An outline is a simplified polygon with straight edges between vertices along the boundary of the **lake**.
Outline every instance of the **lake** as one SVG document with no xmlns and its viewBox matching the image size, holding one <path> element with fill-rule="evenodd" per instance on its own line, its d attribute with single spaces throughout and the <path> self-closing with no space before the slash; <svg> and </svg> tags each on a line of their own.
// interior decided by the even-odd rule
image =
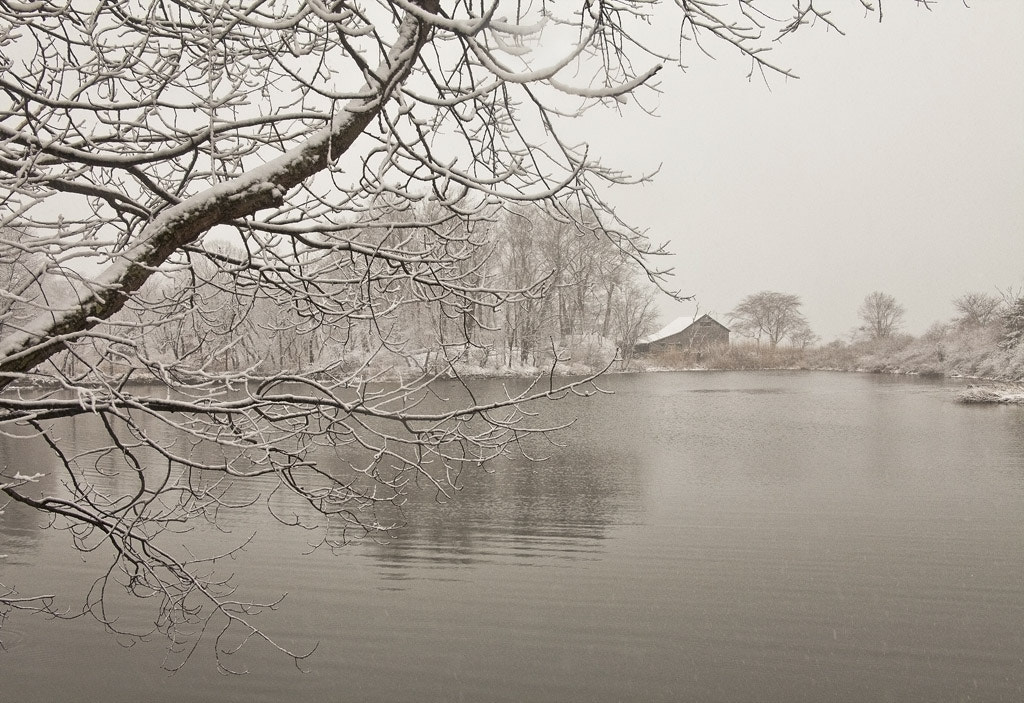
<svg viewBox="0 0 1024 703">
<path fill-rule="evenodd" d="M 0 699 L 14 701 L 395 701 L 1024 701 L 1024 407 L 959 405 L 953 382 L 871 375 L 806 372 L 752 373 L 710 372 L 611 376 L 601 382 L 615 394 L 568 401 L 543 410 L 549 419 L 578 417 L 540 464 L 511 459 L 465 479 L 462 492 L 445 504 L 426 491 L 412 496 L 406 524 L 386 544 L 365 539 L 334 554 L 308 551 L 307 535 L 278 527 L 258 508 L 230 525 L 233 535 L 257 534 L 252 545 L 230 564 L 247 597 L 289 596 L 259 621 L 276 637 L 299 650 L 320 643 L 303 674 L 284 656 L 253 643 L 232 661 L 249 675 L 221 676 L 205 643 L 183 670 L 172 676 L 160 668 L 166 644 L 160 637 L 128 647 L 87 618 L 63 623 L 14 613 L 0 631 Z M 37 530 L 34 517 L 11 505 L 0 520 L 0 581 L 21 591 L 81 592 L 104 564 L 71 551 L 64 533 Z M 0 442 L 3 464 L 40 470 L 49 460 L 41 449 Z M 125 605 L 125 617 L 147 617 L 145 602 Z M 89 433 L 75 431 L 64 440 L 85 447 Z"/>
</svg>

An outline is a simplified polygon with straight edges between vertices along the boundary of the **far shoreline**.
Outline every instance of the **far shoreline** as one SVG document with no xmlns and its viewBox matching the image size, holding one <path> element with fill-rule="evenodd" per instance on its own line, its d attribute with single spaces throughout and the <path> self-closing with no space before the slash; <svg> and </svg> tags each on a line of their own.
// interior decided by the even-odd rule
<svg viewBox="0 0 1024 703">
<path fill-rule="evenodd" d="M 852 367 L 821 367 L 805 364 L 731 367 L 727 366 L 677 366 L 654 363 L 645 363 L 645 359 L 634 359 L 635 367 L 621 367 L 616 363 L 602 370 L 591 368 L 587 365 L 570 363 L 555 367 L 521 366 L 498 368 L 482 368 L 476 365 L 460 369 L 458 364 L 445 371 L 426 374 L 419 370 L 404 374 L 405 369 L 393 368 L 366 379 L 351 378 L 351 384 L 406 382 L 413 376 L 433 380 L 530 380 L 550 376 L 556 378 L 577 378 L 593 375 L 597 378 L 629 374 L 751 372 L 812 372 L 857 373 L 969 381 L 968 385 L 957 392 L 957 401 L 966 404 L 1024 404 L 1024 380 L 1011 380 L 926 369 Z M 138 373 L 111 385 L 118 388 L 168 385 L 156 376 Z M 275 378 L 276 374 L 255 375 L 221 379 L 226 383 L 238 387 L 251 383 L 259 384 Z M 12 385 L 12 390 L 51 389 L 61 388 L 61 384 L 24 379 L 28 381 Z M 194 380 L 201 385 L 216 381 L 206 378 Z M 103 387 L 98 384 L 87 384 L 97 390 Z"/>
</svg>

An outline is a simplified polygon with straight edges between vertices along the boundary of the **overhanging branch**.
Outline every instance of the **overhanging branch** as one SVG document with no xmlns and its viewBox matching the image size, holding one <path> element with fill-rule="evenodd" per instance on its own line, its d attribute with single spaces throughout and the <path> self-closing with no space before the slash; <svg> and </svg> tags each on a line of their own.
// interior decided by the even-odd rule
<svg viewBox="0 0 1024 703">
<path fill-rule="evenodd" d="M 331 125 L 320 130 L 299 146 L 258 168 L 225 182 L 217 184 L 160 212 L 142 231 L 140 239 L 95 279 L 92 289 L 73 310 L 38 320 L 0 344 L 0 390 L 65 347 L 62 337 L 89 329 L 121 310 L 125 303 L 172 254 L 216 225 L 251 216 L 263 209 L 282 205 L 288 191 L 327 167 L 345 153 L 384 107 L 398 86 L 409 73 L 430 33 L 430 27 L 412 14 L 407 14 L 400 25 L 397 40 L 377 72 L 378 84 L 364 86 L 365 97 L 352 99 L 338 112 Z M 427 11 L 436 12 L 438 0 L 427 0 L 422 4 Z"/>
</svg>

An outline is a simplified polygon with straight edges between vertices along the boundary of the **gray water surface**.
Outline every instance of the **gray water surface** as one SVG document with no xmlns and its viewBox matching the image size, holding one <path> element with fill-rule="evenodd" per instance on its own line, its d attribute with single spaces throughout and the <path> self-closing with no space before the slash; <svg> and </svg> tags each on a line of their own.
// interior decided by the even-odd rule
<svg viewBox="0 0 1024 703">
<path fill-rule="evenodd" d="M 307 551 L 308 536 L 279 528 L 258 508 L 232 526 L 232 534 L 258 536 L 231 566 L 246 594 L 262 599 L 289 593 L 279 609 L 261 620 L 273 636 L 299 649 L 320 643 L 304 674 L 278 653 L 252 644 L 233 662 L 251 671 L 243 677 L 221 677 L 203 644 L 183 671 L 171 676 L 159 668 L 166 643 L 159 638 L 127 648 L 93 621 L 56 622 L 15 613 L 0 631 L 0 701 L 227 701 L 1024 701 L 1024 407 L 965 407 L 954 402 L 953 386 L 939 381 L 824 373 L 682 373 L 614 376 L 602 381 L 615 395 L 569 401 L 545 411 L 551 419 L 579 417 L 544 462 L 509 461 L 469 477 L 455 500 L 442 504 L 426 491 L 412 497 L 406 525 L 386 544 L 365 540 L 333 555 Z M 21 590 L 74 591 L 98 576 L 101 560 L 83 560 L 68 547 L 67 534 L 35 530 L 35 518 L 10 506 L 0 520 L 0 582 Z M 46 454 L 8 442 L 0 443 L 3 464 L 46 465 Z M 147 618 L 146 605 L 127 603 L 125 617 Z M 77 430 L 65 440 L 87 446 L 89 432 Z"/>
</svg>

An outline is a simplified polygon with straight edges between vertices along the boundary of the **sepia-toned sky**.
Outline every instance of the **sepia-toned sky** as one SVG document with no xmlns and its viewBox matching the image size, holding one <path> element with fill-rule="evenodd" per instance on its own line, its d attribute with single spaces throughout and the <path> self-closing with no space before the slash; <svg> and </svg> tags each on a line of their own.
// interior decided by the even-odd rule
<svg viewBox="0 0 1024 703">
<path fill-rule="evenodd" d="M 960 0 L 941 0 L 930 11 L 907 0 L 885 2 L 883 23 L 854 14 L 841 19 L 844 35 L 806 27 L 778 49 L 777 61 L 795 70 L 801 80 L 746 78 L 748 65 L 720 46 L 714 61 L 689 53 L 686 72 L 669 66 L 659 74 L 662 92 L 655 119 L 606 114 L 592 139 L 609 164 L 634 172 L 662 167 L 654 182 L 612 195 L 622 217 L 649 230 L 652 240 L 668 242 L 675 255 L 663 262 L 676 270 L 672 286 L 697 297 L 701 311 L 724 316 L 744 295 L 766 289 L 801 295 L 810 325 L 826 341 L 846 337 L 858 324 L 856 311 L 864 296 L 876 289 L 892 294 L 907 308 L 905 330 L 917 334 L 954 315 L 951 299 L 965 292 L 1020 288 L 1024 280 L 1024 4 L 1021 0 L 975 0 L 968 9 Z M 664 300 L 661 323 L 693 309 Z"/>
</svg>

